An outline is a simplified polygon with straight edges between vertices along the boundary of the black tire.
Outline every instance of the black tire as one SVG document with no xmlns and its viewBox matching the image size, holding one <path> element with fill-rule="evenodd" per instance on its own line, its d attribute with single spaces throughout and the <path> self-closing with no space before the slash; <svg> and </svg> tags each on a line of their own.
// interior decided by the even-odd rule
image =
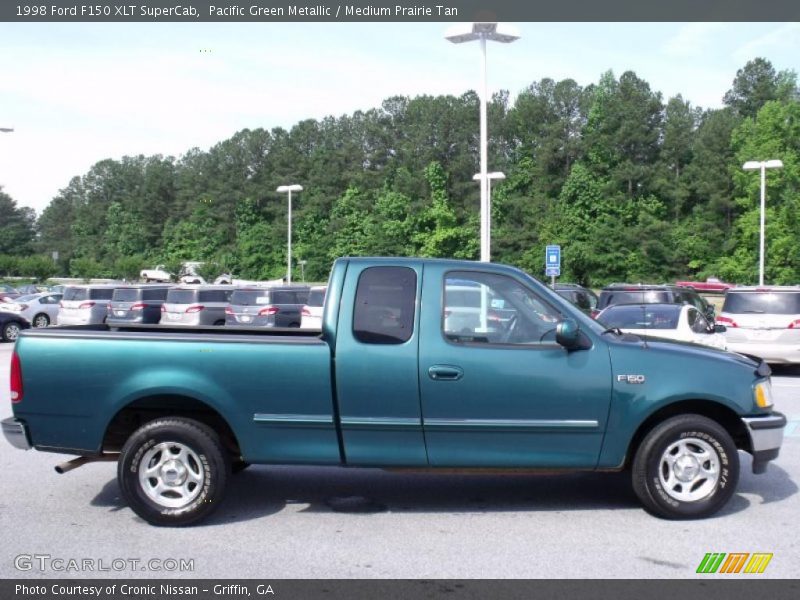
<svg viewBox="0 0 800 600">
<path fill-rule="evenodd" d="M 211 514 L 221 503 L 230 473 L 230 460 L 216 432 L 207 426 L 192 419 L 173 417 L 151 421 L 132 434 L 123 447 L 118 465 L 118 480 L 123 496 L 136 514 L 151 524 L 161 526 L 182 526 L 197 522 Z M 140 475 L 148 464 L 152 468 L 160 467 L 150 478 Z M 162 483 L 161 493 L 156 487 Z"/>
<path fill-rule="evenodd" d="M 224 326 L 226 322 L 224 321 L 226 320 L 219 320 L 214 323 L 214 326 Z"/>
<path fill-rule="evenodd" d="M 2 331 L 2 340 L 6 342 L 15 342 L 17 339 L 22 328 L 18 322 L 14 321 L 9 321 L 3 326 Z"/>
<path fill-rule="evenodd" d="M 654 427 L 645 437 L 638 449 L 633 462 L 632 475 L 633 489 L 647 510 L 657 516 L 669 519 L 692 519 L 708 517 L 716 512 L 727 503 L 737 487 L 740 469 L 738 452 L 729 433 L 716 422 L 700 415 L 689 414 L 673 417 Z M 674 460 L 673 469 L 668 465 Z"/>
<path fill-rule="evenodd" d="M 233 461 L 232 466 L 232 470 L 231 468 L 233 474 L 237 474 L 243 471 L 251 466 L 251 463 L 246 462 L 240 459 L 238 459 Z"/>
<path fill-rule="evenodd" d="M 44 313 L 40 313 L 35 315 L 31 322 L 31 326 L 35 328 L 40 328 L 49 326 L 50 320 L 48 315 Z"/>
</svg>

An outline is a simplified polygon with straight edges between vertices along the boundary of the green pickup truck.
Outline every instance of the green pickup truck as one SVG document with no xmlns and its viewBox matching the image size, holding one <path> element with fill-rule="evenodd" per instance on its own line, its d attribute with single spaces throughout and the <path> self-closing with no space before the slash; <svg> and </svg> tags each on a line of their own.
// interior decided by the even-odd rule
<svg viewBox="0 0 800 600">
<path fill-rule="evenodd" d="M 698 518 L 713 514 L 729 500 L 739 482 L 739 449 L 752 454 L 753 471 L 760 474 L 779 453 L 786 419 L 772 407 L 769 367 L 744 356 L 700 346 L 642 338 L 607 329 L 522 271 L 497 264 L 431 259 L 343 258 L 335 262 L 329 280 L 321 332 L 211 328 L 189 331 L 151 325 L 110 330 L 102 325 L 25 331 L 18 340 L 11 361 L 11 398 L 14 416 L 2 422 L 5 436 L 17 448 L 75 454 L 79 457 L 56 468 L 62 472 L 92 460 L 118 460 L 118 481 L 125 499 L 137 514 L 154 525 L 183 525 L 203 519 L 220 504 L 230 474 L 252 463 L 462 470 L 630 470 L 634 489 L 647 511 L 665 518 Z"/>
</svg>

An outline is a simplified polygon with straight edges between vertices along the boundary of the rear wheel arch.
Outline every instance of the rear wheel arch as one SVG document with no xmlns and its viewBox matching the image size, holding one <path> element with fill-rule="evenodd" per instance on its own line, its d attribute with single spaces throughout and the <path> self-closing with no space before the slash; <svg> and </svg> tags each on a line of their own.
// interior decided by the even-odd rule
<svg viewBox="0 0 800 600">
<path fill-rule="evenodd" d="M 190 396 L 161 394 L 141 397 L 120 408 L 106 426 L 101 447 L 101 451 L 110 453 L 119 452 L 131 435 L 144 425 L 154 420 L 172 417 L 182 417 L 192 419 L 205 425 L 217 432 L 224 447 L 236 461 L 242 454 L 238 439 L 225 416 L 208 404 Z"/>
</svg>

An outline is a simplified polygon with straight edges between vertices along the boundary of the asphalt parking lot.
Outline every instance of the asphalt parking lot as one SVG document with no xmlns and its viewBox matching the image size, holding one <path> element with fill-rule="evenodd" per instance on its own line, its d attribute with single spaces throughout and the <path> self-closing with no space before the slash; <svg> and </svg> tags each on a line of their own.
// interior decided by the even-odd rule
<svg viewBox="0 0 800 600">
<path fill-rule="evenodd" d="M 742 474 L 737 494 L 718 516 L 700 521 L 678 522 L 659 520 L 642 511 L 624 474 L 506 475 L 440 475 L 329 468 L 255 466 L 234 477 L 222 508 L 200 526 L 182 529 L 155 528 L 141 521 L 121 500 L 112 463 L 94 463 L 60 476 L 52 468 L 66 457 L 34 451 L 22 452 L 0 439 L 0 530 L 4 531 L 0 559 L 0 577 L 36 577 L 359 578 L 693 578 L 706 552 L 762 552 L 774 554 L 764 574 L 746 577 L 796 578 L 800 555 L 797 532 L 800 509 L 800 369 L 778 369 L 773 380 L 777 407 L 790 418 L 782 453 L 763 476 L 751 474 L 749 456 L 742 454 Z M 0 343 L 0 419 L 9 416 L 8 366 L 12 345 Z"/>
</svg>

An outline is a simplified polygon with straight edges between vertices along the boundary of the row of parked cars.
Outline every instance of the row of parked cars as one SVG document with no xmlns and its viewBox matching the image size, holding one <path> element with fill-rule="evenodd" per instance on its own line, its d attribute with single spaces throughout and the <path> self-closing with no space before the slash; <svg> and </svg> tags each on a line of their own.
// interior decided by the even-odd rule
<svg viewBox="0 0 800 600">
<path fill-rule="evenodd" d="M 800 286 L 735 286 L 725 283 L 724 296 L 720 314 L 716 316 L 714 307 L 698 294 L 694 287 L 670 285 L 614 284 L 602 289 L 599 297 L 590 290 L 573 284 L 556 284 L 555 291 L 575 304 L 606 326 L 635 334 L 669 338 L 721 348 L 757 357 L 774 364 L 800 364 Z"/>
<path fill-rule="evenodd" d="M 321 316 L 325 290 L 324 286 L 258 286 L 238 287 L 230 285 L 177 285 L 176 284 L 98 284 L 67 286 L 57 292 L 46 291 L 24 296 L 10 293 L 0 300 L 0 331 L 3 341 L 14 341 L 21 329 L 54 325 L 75 325 L 106 324 L 117 327 L 135 324 L 167 324 L 171 326 L 292 327 L 318 329 L 321 325 Z"/>
</svg>

